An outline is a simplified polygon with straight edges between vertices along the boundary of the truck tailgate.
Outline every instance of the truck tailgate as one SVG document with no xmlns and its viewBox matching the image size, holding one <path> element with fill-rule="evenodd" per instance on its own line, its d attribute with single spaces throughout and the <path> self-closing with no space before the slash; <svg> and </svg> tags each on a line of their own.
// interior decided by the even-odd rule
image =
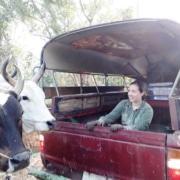
<svg viewBox="0 0 180 180">
<path fill-rule="evenodd" d="M 118 132 L 114 133 L 110 132 L 108 127 L 95 127 L 93 132 L 87 130 L 83 124 L 76 124 L 70 123 L 58 122 L 57 127 L 52 131 L 48 132 L 43 136 L 46 136 L 44 143 L 44 150 L 45 154 L 41 153 L 43 162 L 48 161 L 53 167 L 53 163 L 57 163 L 70 168 L 71 169 L 76 169 L 82 171 L 86 171 L 90 172 L 104 176 L 111 177 L 119 179 L 140 179 L 165 179 L 167 170 L 166 169 L 166 162 L 165 158 L 166 150 L 165 151 L 166 134 L 162 133 L 145 132 L 139 131 L 134 131 L 122 130 Z"/>
</svg>

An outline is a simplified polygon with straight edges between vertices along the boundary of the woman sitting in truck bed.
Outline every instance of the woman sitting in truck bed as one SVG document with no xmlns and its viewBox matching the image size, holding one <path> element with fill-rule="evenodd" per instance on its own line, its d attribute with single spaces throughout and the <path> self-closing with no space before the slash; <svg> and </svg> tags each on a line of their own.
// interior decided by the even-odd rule
<svg viewBox="0 0 180 180">
<path fill-rule="evenodd" d="M 121 116 L 121 120 L 122 124 L 114 124 L 110 125 L 110 130 L 114 132 L 121 129 L 136 130 L 147 130 L 152 120 L 153 114 L 153 110 L 151 106 L 147 103 L 145 101 L 145 97 L 147 96 L 146 89 L 146 84 L 137 80 L 133 82 L 129 85 L 128 92 L 128 98 L 130 99 L 124 100 L 123 100 L 117 104 L 115 108 L 108 114 L 99 118 L 99 120 L 94 121 L 86 123 L 86 128 L 91 131 L 92 131 L 95 125 L 98 125 L 103 126 L 107 124 L 115 123 L 117 119 Z"/>
</svg>

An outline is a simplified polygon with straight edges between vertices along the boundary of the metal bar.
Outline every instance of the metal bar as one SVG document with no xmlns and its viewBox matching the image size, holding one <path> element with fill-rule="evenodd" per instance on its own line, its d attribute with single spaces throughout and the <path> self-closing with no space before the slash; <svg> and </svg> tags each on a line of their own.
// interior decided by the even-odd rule
<svg viewBox="0 0 180 180">
<path fill-rule="evenodd" d="M 95 75 L 91 75 L 93 76 L 93 79 L 95 83 L 96 89 L 99 95 L 100 92 L 98 88 L 96 80 L 94 76 Z"/>
<path fill-rule="evenodd" d="M 105 86 L 108 86 L 108 76 L 109 75 L 105 74 Z"/>
<path fill-rule="evenodd" d="M 174 90 L 177 85 L 178 82 L 180 78 L 180 69 L 177 75 L 174 83 L 170 93 L 169 96 L 169 98 L 172 97 Z"/>
<path fill-rule="evenodd" d="M 60 95 L 57 85 L 56 79 L 55 78 L 55 74 L 54 76 L 55 72 L 56 71 L 52 71 L 53 80 L 55 87 L 58 98 Z"/>
<path fill-rule="evenodd" d="M 84 93 L 83 92 L 83 80 L 81 72 L 80 74 L 80 94 Z"/>
</svg>

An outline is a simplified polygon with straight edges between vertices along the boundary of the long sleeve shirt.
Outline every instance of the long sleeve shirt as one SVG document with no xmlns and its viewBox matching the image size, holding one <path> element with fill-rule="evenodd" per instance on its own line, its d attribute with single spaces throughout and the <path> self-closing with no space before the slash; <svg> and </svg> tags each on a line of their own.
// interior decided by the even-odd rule
<svg viewBox="0 0 180 180">
<path fill-rule="evenodd" d="M 152 120 L 153 114 L 153 110 L 151 106 L 147 103 L 144 100 L 141 105 L 138 109 L 134 110 L 133 111 L 132 104 L 129 100 L 122 100 L 122 101 L 118 103 L 114 109 L 108 114 L 104 116 L 101 116 L 99 119 L 104 121 L 107 124 L 114 123 L 121 115 L 121 119 L 122 125 L 123 125 L 127 127 L 127 129 L 136 130 L 147 130 Z"/>
</svg>

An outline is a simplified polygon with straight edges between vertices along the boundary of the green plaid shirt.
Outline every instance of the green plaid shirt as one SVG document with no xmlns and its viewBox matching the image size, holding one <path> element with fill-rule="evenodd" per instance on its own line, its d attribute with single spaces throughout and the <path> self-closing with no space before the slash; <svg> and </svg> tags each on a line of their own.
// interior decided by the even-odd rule
<svg viewBox="0 0 180 180">
<path fill-rule="evenodd" d="M 132 105 L 130 101 L 128 100 L 122 100 L 122 101 L 118 103 L 114 109 L 108 114 L 99 118 L 100 119 L 105 121 L 106 124 L 115 123 L 117 119 L 121 116 L 121 120 L 122 124 L 123 125 L 127 127 L 127 129 L 134 130 L 147 130 L 152 120 L 153 114 L 153 110 L 151 106 L 147 103 L 144 100 L 141 105 L 138 109 L 134 110 L 132 109 Z"/>
</svg>

